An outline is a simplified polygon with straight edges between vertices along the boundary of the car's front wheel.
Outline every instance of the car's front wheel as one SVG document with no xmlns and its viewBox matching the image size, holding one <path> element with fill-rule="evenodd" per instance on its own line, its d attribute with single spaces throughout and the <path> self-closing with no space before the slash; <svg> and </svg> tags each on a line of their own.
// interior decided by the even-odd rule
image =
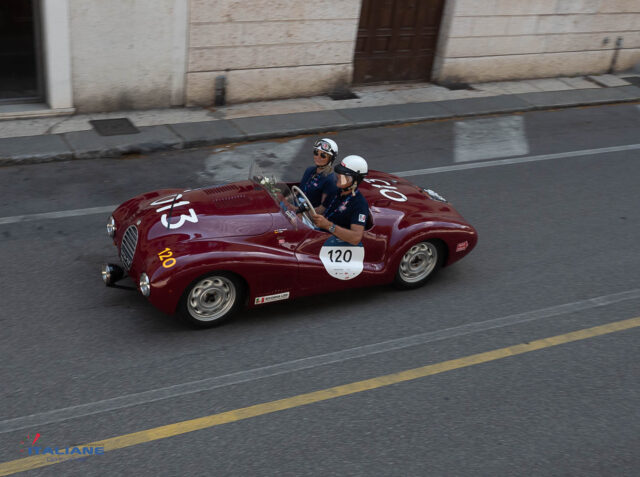
<svg viewBox="0 0 640 477">
<path fill-rule="evenodd" d="M 242 302 L 244 292 L 244 288 L 240 279 L 232 274 L 224 272 L 217 272 L 212 274 L 198 278 L 184 292 L 180 305 L 180 315 L 188 322 L 198 327 L 207 327 L 216 326 L 228 320 L 237 310 Z"/>
<path fill-rule="evenodd" d="M 443 245 L 438 241 L 429 240 L 412 245 L 403 255 L 398 267 L 394 283 L 399 288 L 405 289 L 416 288 L 422 285 L 435 274 L 442 265 L 445 253 Z"/>
</svg>

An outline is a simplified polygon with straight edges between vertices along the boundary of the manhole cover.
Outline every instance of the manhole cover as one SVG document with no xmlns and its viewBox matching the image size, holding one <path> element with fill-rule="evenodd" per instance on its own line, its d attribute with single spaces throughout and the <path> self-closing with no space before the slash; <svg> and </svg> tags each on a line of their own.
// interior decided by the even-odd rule
<svg viewBox="0 0 640 477">
<path fill-rule="evenodd" d="M 125 135 L 130 134 L 136 134 L 140 131 L 126 118 L 115 118 L 117 119 L 94 120 L 89 121 L 97 133 L 103 136 Z"/>
<path fill-rule="evenodd" d="M 332 92 L 328 95 L 331 99 L 336 100 L 338 100 L 359 99 L 359 96 L 347 89 L 343 89 L 345 90 L 337 90 Z"/>
<path fill-rule="evenodd" d="M 444 83 L 439 85 L 448 88 L 446 89 L 453 90 L 474 90 L 474 88 L 470 85 L 466 83 Z"/>
</svg>

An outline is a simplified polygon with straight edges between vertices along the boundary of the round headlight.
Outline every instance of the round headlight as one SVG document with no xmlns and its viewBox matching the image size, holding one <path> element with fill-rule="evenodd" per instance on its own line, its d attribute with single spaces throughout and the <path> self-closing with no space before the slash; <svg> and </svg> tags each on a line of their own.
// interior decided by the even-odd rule
<svg viewBox="0 0 640 477">
<path fill-rule="evenodd" d="M 114 236 L 116 231 L 116 227 L 114 218 L 111 215 L 109 218 L 106 226 L 108 235 L 112 238 Z"/>
<path fill-rule="evenodd" d="M 145 297 L 149 296 L 150 292 L 150 282 L 148 277 L 145 272 L 140 275 L 139 286 L 141 292 Z"/>
</svg>

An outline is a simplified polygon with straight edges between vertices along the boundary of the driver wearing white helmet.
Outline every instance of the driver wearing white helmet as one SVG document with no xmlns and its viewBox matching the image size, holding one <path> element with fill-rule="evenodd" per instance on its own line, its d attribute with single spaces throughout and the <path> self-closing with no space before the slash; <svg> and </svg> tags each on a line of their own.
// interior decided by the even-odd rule
<svg viewBox="0 0 640 477">
<path fill-rule="evenodd" d="M 356 155 L 351 155 L 344 158 L 334 169 L 337 179 L 337 190 L 335 194 L 327 197 L 320 207 L 316 208 L 317 214 L 311 214 L 315 226 L 327 230 L 341 240 L 356 245 L 360 244 L 369 213 L 367 201 L 357 188 L 368 172 L 368 167 L 364 158 Z"/>
</svg>

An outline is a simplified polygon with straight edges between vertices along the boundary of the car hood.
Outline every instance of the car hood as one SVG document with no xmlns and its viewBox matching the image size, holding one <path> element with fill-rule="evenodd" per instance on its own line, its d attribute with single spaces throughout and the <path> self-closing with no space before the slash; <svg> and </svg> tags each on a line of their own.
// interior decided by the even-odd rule
<svg viewBox="0 0 640 477">
<path fill-rule="evenodd" d="M 117 222 L 121 222 L 123 226 L 137 225 L 139 236 L 143 236 L 149 241 L 167 237 L 180 241 L 194 239 L 212 239 L 237 236 L 253 236 L 265 233 L 272 227 L 272 213 L 278 212 L 278 208 L 269 195 L 260 187 L 249 181 L 192 190 L 167 189 L 144 194 L 133 199 L 120 206 L 114 214 Z"/>
</svg>

